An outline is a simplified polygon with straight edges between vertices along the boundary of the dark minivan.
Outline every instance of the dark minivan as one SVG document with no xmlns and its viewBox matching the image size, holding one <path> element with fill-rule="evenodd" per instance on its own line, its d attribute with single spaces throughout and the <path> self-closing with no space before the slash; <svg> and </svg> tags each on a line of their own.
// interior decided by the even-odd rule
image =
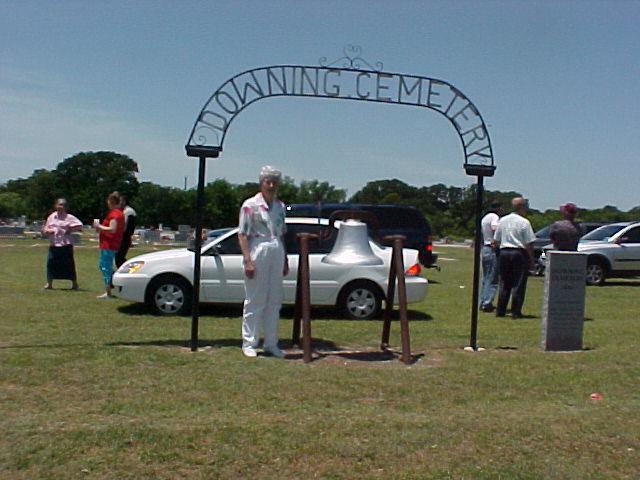
<svg viewBox="0 0 640 480">
<path fill-rule="evenodd" d="M 329 218 L 332 213 L 339 210 L 360 210 L 368 212 L 374 215 L 378 223 L 378 235 L 380 239 L 389 235 L 402 235 L 406 237 L 405 247 L 418 250 L 420 263 L 426 267 L 435 267 L 437 256 L 432 250 L 431 228 L 427 220 L 417 208 L 410 206 L 361 204 L 355 203 L 326 203 L 310 204 L 295 204 L 287 205 L 287 217 L 310 217 Z M 390 243 L 381 242 L 386 245 Z"/>
</svg>

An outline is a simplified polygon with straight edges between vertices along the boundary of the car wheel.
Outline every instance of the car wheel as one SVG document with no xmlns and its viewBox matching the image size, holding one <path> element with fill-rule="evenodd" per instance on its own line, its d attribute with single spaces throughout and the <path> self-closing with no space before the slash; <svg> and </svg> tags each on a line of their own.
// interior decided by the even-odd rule
<svg viewBox="0 0 640 480">
<path fill-rule="evenodd" d="M 376 285 L 365 281 L 356 281 L 344 287 L 340 295 L 338 303 L 338 308 L 343 311 L 346 316 L 351 319 L 363 320 L 367 320 L 378 316 L 381 310 L 381 306 L 382 298 Z"/>
<path fill-rule="evenodd" d="M 597 260 L 590 260 L 587 265 L 586 274 L 586 281 L 587 285 L 595 285 L 599 286 L 603 285 L 606 277 L 606 273 L 605 268 L 601 261 Z"/>
<path fill-rule="evenodd" d="M 191 286 L 184 278 L 173 275 L 161 277 L 154 280 L 149 290 L 148 301 L 156 313 L 163 315 L 182 315 L 187 314 L 191 311 L 192 291 Z"/>
</svg>

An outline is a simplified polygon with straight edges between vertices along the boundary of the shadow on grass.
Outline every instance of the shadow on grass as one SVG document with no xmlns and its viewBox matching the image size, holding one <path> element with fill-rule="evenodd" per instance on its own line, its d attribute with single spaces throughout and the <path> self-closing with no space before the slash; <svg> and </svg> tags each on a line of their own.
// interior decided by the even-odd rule
<svg viewBox="0 0 640 480">
<path fill-rule="evenodd" d="M 402 353 L 393 349 L 379 350 L 344 348 L 338 346 L 335 342 L 322 338 L 312 338 L 312 355 L 313 361 L 320 360 L 345 360 L 361 362 L 385 362 L 402 359 Z M 104 344 L 107 346 L 126 347 L 177 347 L 183 349 L 190 349 L 191 345 L 188 339 L 177 340 L 173 339 L 112 342 Z M 242 345 L 241 338 L 222 338 L 220 339 L 198 339 L 197 349 L 211 349 L 229 347 L 234 347 L 240 350 Z M 302 360 L 304 354 L 300 347 L 290 339 L 280 340 L 279 345 L 285 352 L 285 359 L 292 360 Z M 417 362 L 424 354 L 420 353 L 411 355 L 410 364 Z M 259 356 L 269 356 L 259 351 Z"/>
<path fill-rule="evenodd" d="M 230 304 L 201 304 L 199 310 L 200 317 L 218 317 L 241 318 L 243 309 L 242 305 Z M 137 316 L 145 316 L 163 318 L 163 316 L 154 313 L 145 305 L 141 303 L 134 303 L 116 307 L 118 311 L 126 315 Z M 321 320 L 354 321 L 359 322 L 363 320 L 354 320 L 338 316 L 334 307 L 314 307 L 311 311 L 311 320 Z M 407 313 L 410 321 L 430 321 L 434 318 L 425 312 L 409 309 Z M 290 305 L 282 306 L 280 319 L 292 320 L 295 312 L 294 307 Z M 399 320 L 399 312 L 397 309 L 392 312 L 392 320 Z M 376 321 L 383 319 L 380 317 L 373 320 Z M 191 317 L 185 314 L 184 318 Z"/>
<path fill-rule="evenodd" d="M 145 347 L 146 346 L 173 347 L 190 348 L 191 344 L 189 338 L 184 339 L 165 339 L 138 341 L 128 341 L 112 342 L 104 344 L 108 346 Z M 241 348 L 242 342 L 240 338 L 204 339 L 198 339 L 198 348 L 213 347 L 213 348 L 232 347 L 236 347 Z"/>
<path fill-rule="evenodd" d="M 608 280 L 600 287 L 612 287 L 619 286 L 636 287 L 640 287 L 640 280 L 636 281 L 637 280 L 620 280 L 616 281 Z"/>
<path fill-rule="evenodd" d="M 190 348 L 191 344 L 189 339 L 159 339 L 157 340 L 133 341 L 112 342 L 104 344 L 108 346 L 121 346 L 138 347 L 149 346 L 172 347 L 181 347 Z M 203 348 L 210 347 L 214 348 L 233 347 L 241 348 L 242 342 L 240 335 L 236 338 L 203 339 L 199 337 L 197 348 Z M 319 338 L 312 338 L 312 342 L 313 348 L 324 350 L 340 350 L 336 343 L 331 341 Z M 291 339 L 281 339 L 278 344 L 283 348 L 287 349 L 298 348 L 293 343 Z"/>
<path fill-rule="evenodd" d="M 43 343 L 41 344 L 31 344 L 9 345 L 0 345 L 0 350 L 20 349 L 41 348 L 61 349 L 62 348 L 72 348 L 83 347 L 92 348 L 96 347 L 96 344 L 84 343 L 57 343 L 47 344 Z"/>
<path fill-rule="evenodd" d="M 338 362 L 350 361 L 359 362 L 380 362 L 401 361 L 403 353 L 391 350 L 369 351 L 341 350 L 323 351 L 318 349 L 314 342 L 312 354 L 312 362 L 320 360 L 331 362 L 331 361 Z M 287 353 L 285 358 L 289 360 L 303 360 L 303 352 L 295 353 Z M 417 362 L 420 358 L 425 357 L 423 353 L 410 355 L 409 365 Z"/>
</svg>

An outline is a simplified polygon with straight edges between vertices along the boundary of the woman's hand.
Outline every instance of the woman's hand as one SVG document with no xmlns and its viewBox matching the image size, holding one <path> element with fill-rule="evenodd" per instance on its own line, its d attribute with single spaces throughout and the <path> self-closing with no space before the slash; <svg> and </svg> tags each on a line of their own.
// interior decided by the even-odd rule
<svg viewBox="0 0 640 480">
<path fill-rule="evenodd" d="M 244 272 L 247 277 L 251 279 L 254 278 L 255 274 L 255 267 L 252 261 L 253 260 L 245 260 L 244 265 Z"/>
</svg>

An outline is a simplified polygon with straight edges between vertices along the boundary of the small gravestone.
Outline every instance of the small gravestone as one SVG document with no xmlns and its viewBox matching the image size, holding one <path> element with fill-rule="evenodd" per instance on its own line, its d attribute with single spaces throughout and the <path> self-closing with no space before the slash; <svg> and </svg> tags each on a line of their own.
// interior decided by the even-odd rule
<svg viewBox="0 0 640 480">
<path fill-rule="evenodd" d="M 555 251 L 548 251 L 544 287 L 542 311 L 541 340 L 541 347 L 548 351 L 570 351 L 582 349 L 585 297 L 586 284 L 585 280 L 587 255 L 577 252 Z"/>
<path fill-rule="evenodd" d="M 146 230 L 144 236 L 145 242 L 150 243 L 154 242 L 158 242 L 160 239 L 160 231 L 158 230 Z"/>
<path fill-rule="evenodd" d="M 187 242 L 188 236 L 188 232 L 184 231 L 180 231 L 175 233 L 174 238 L 174 242 L 178 243 Z"/>
</svg>

